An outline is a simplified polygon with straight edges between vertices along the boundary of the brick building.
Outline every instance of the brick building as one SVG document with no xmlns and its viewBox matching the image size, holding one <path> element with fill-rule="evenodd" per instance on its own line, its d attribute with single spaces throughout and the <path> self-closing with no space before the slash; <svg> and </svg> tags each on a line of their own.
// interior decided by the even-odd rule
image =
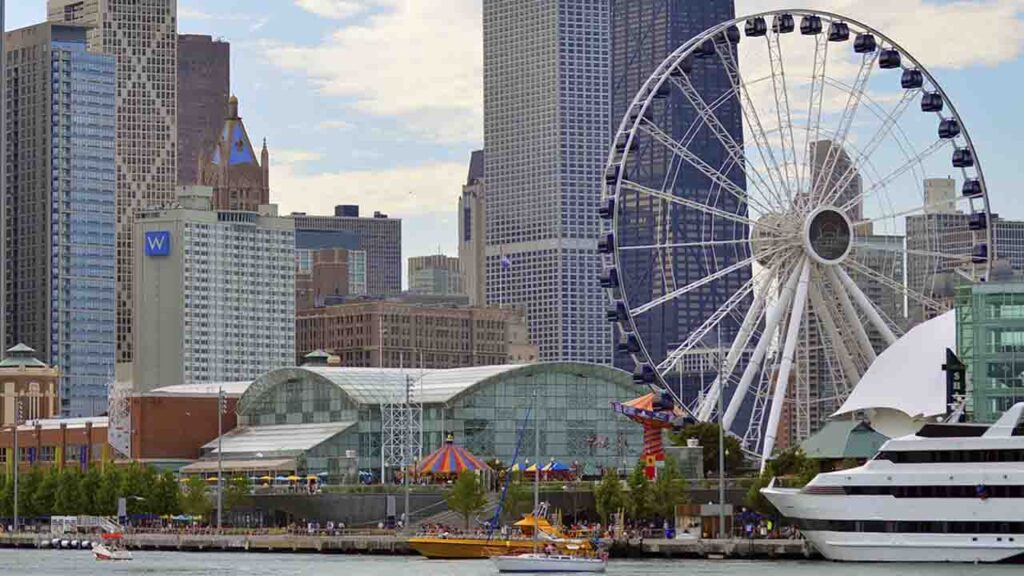
<svg viewBox="0 0 1024 576">
<path fill-rule="evenodd" d="M 366 252 L 341 248 L 325 248 L 317 250 L 296 250 L 296 309 L 300 310 L 334 304 L 348 297 L 366 295 Z"/>
<path fill-rule="evenodd" d="M 510 309 L 418 305 L 391 301 L 373 301 L 352 303 L 298 311 L 296 323 L 296 342 L 297 364 L 311 351 L 322 350 L 338 357 L 342 366 L 363 367 L 418 367 L 436 369 L 532 362 L 537 360 L 537 348 L 530 343 L 527 323 L 521 311 Z"/>
</svg>

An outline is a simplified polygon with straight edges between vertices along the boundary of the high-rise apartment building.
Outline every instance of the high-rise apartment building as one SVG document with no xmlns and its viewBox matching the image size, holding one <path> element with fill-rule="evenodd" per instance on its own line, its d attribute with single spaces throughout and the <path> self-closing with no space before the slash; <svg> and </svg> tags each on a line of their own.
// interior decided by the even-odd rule
<svg viewBox="0 0 1024 576">
<path fill-rule="evenodd" d="M 178 94 L 177 115 L 178 185 L 198 184 L 200 154 L 214 149 L 224 125 L 224 119 L 228 114 L 227 104 L 230 94 L 230 43 L 204 35 L 182 34 L 178 36 L 177 55 L 178 62 L 177 80 Z"/>
<path fill-rule="evenodd" d="M 598 283 L 602 263 L 596 248 L 600 228 L 597 211 L 601 195 L 602 174 L 607 154 L 610 105 L 609 12 L 607 0 L 483 0 L 484 61 L 484 110 L 485 170 L 487 181 L 486 236 L 486 291 L 488 304 L 524 306 L 531 326 L 531 340 L 539 346 L 541 359 L 611 363 L 611 329 L 604 317 L 605 297 Z"/>
<path fill-rule="evenodd" d="M 60 371 L 60 412 L 66 416 L 90 416 L 107 412 L 107 387 L 114 374 L 116 321 L 115 162 L 115 63 L 112 57 L 87 50 L 85 27 L 45 23 L 6 33 L 7 89 L 4 96 L 6 110 L 5 139 L 9 147 L 8 178 L 4 193 L 7 212 L 5 261 L 7 292 L 4 312 L 8 342 L 24 342 Z"/>
<path fill-rule="evenodd" d="M 0 98 L 0 119 L 6 118 L 6 44 L 5 9 L 5 0 L 0 0 L 0 57 Z M 0 264 L 0 350 L 6 350 L 6 338 L 5 317 L 6 303 L 6 266 Z M 6 195 L 4 191 L 0 191 L 0 254 L 6 254 L 5 222 L 6 216 Z M 5 186 L 6 180 L 6 161 L 0 161 L 0 186 Z M 0 159 L 6 159 L 6 137 L 0 137 Z"/>
<path fill-rule="evenodd" d="M 87 37 L 90 48 L 116 58 L 117 110 L 116 166 L 117 172 L 117 346 L 119 363 L 132 361 L 133 260 L 134 256 L 133 223 L 136 210 L 169 204 L 174 198 L 177 175 L 177 0 L 47 0 L 48 19 L 52 22 L 82 24 L 90 27 Z"/>
<path fill-rule="evenodd" d="M 485 197 L 484 150 L 479 150 L 472 153 L 469 170 L 466 183 L 463 187 L 458 206 L 459 240 L 458 255 L 462 271 L 464 292 L 468 295 L 470 304 L 474 306 L 481 306 L 486 303 L 485 280 L 485 236 L 486 232 Z"/>
<path fill-rule="evenodd" d="M 299 311 L 297 315 L 297 362 L 310 352 L 321 350 L 338 357 L 342 366 L 409 368 L 412 375 L 417 367 L 427 369 L 526 363 L 537 361 L 538 348 L 530 343 L 527 324 L 521 310 L 420 304 L 390 301 L 351 302 L 350 303 Z"/>
<path fill-rule="evenodd" d="M 408 285 L 410 293 L 416 294 L 444 296 L 465 294 L 461 267 L 459 258 L 442 255 L 412 257 L 408 258 Z"/>
<path fill-rule="evenodd" d="M 212 210 L 212 188 L 189 187 L 182 189 L 176 208 L 140 212 L 136 222 L 136 265 L 137 285 L 135 311 L 138 328 L 135 334 L 136 356 L 133 362 L 133 386 L 137 393 L 172 384 L 251 380 L 267 370 L 293 364 L 295 349 L 295 246 L 293 220 L 277 216 L 276 205 L 262 205 L 258 212 Z"/>
<path fill-rule="evenodd" d="M 319 239 L 327 240 L 330 232 L 347 234 L 354 244 L 336 246 L 319 243 L 317 248 L 340 247 L 361 250 L 366 253 L 366 295 L 374 297 L 394 296 L 401 293 L 402 277 L 401 233 L 401 220 L 376 212 L 370 217 L 359 217 L 359 206 L 340 205 L 335 208 L 335 216 L 313 216 L 300 213 L 292 214 L 297 237 L 315 242 Z M 300 248 L 308 247 L 299 242 Z"/>
<path fill-rule="evenodd" d="M 227 112 L 217 139 L 212 147 L 201 152 L 198 179 L 200 185 L 212 187 L 214 191 L 214 209 L 219 210 L 257 211 L 261 205 L 269 204 L 269 154 L 265 140 L 258 160 L 244 124 L 239 114 L 238 98 L 231 96 L 228 101 Z"/>
<path fill-rule="evenodd" d="M 655 69 L 678 47 L 712 26 L 735 17 L 733 0 L 698 1 L 662 0 L 611 0 L 611 116 L 605 145 L 615 133 L 633 100 Z M 630 278 L 628 299 L 641 304 L 663 296 L 671 286 L 681 287 L 705 277 L 709 272 L 701 263 L 713 256 L 718 270 L 738 262 L 736 251 L 698 246 L 709 239 L 724 240 L 747 236 L 746 226 L 736 226 L 728 238 L 691 220 L 683 220 L 685 210 L 668 208 L 645 195 L 624 193 L 619 202 L 631 217 L 618 223 L 619 242 L 627 245 L 684 244 L 693 246 L 664 252 L 632 251 L 620 255 L 620 276 Z M 663 304 L 635 319 L 647 350 L 658 363 L 751 278 L 749 269 L 728 276 Z M 629 154 L 629 180 L 685 198 L 705 202 L 713 183 L 695 168 L 678 162 L 673 153 L 662 145 L 642 146 Z M 693 124 L 700 125 L 699 115 L 680 90 L 674 90 L 669 98 L 653 104 L 651 112 L 657 125 L 679 141 Z M 733 89 L 719 58 L 694 59 L 687 79 L 705 102 L 716 101 Z M 730 157 L 718 139 L 708 130 L 699 130 L 688 147 L 711 166 L 723 166 Z M 714 111 L 726 131 L 742 146 L 743 130 L 741 107 L 736 97 L 726 97 Z M 702 361 L 691 366 L 681 365 L 679 381 L 685 395 L 695 392 L 695 383 L 705 378 Z M 717 200 L 717 208 L 743 215 L 747 208 L 726 194 Z M 721 340 L 730 343 L 739 325 L 723 324 Z M 726 176 L 740 187 L 746 187 L 743 171 L 733 170 Z M 616 365 L 629 371 L 634 367 L 629 355 L 616 355 Z M 741 318 L 746 306 L 737 307 Z M 666 188 L 666 181 L 675 183 Z"/>
</svg>

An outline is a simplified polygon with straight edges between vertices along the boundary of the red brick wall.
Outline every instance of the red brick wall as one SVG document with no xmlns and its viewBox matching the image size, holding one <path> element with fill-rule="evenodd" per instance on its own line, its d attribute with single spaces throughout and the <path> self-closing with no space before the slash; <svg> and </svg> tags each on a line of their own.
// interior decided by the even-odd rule
<svg viewBox="0 0 1024 576">
<path fill-rule="evenodd" d="M 136 459 L 198 459 L 201 446 L 217 438 L 217 398 L 213 396 L 205 397 L 142 396 L 131 398 L 132 430 L 132 456 Z M 223 429 L 225 433 L 233 429 L 237 424 L 235 410 L 237 398 L 228 398 L 228 411 L 223 417 Z"/>
</svg>

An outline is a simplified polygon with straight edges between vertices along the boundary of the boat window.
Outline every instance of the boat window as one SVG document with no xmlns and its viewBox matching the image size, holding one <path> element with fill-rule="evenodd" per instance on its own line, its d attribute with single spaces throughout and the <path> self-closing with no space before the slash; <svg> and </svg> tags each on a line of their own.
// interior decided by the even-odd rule
<svg viewBox="0 0 1024 576">
<path fill-rule="evenodd" d="M 1003 536 L 1010 534 L 1024 534 L 1024 522 L 1003 522 L 989 521 L 983 522 L 953 521 L 866 521 L 842 520 L 796 519 L 802 531 L 858 532 L 865 533 L 929 533 L 970 534 L 996 534 Z"/>
<path fill-rule="evenodd" d="M 934 451 L 881 451 L 874 460 L 885 460 L 900 464 L 953 463 L 1017 462 L 1024 462 L 1024 450 L 1016 449 L 1004 449 L 1000 450 L 956 450 Z"/>
</svg>

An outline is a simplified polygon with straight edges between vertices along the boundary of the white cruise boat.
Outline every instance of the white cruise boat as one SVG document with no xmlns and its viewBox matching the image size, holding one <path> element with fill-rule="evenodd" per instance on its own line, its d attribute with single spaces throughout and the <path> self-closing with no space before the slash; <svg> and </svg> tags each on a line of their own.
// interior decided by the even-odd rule
<svg viewBox="0 0 1024 576">
<path fill-rule="evenodd" d="M 827 559 L 844 561 L 921 562 L 991 562 L 1024 561 L 1024 402 L 1011 407 L 994 425 L 928 424 L 915 434 L 887 441 L 872 460 L 854 469 L 820 474 L 801 490 L 770 486 L 761 490 L 782 514 L 797 521 L 805 538 Z"/>
</svg>

